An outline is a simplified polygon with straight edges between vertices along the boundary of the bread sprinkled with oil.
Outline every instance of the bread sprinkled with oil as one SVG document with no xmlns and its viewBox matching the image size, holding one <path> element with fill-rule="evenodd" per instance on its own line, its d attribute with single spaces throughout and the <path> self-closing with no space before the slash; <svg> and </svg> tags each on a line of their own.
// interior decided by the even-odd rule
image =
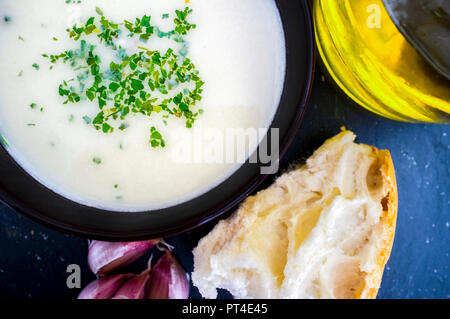
<svg viewBox="0 0 450 319">
<path fill-rule="evenodd" d="M 220 221 L 210 233 L 202 239 L 194 250 L 194 270 L 192 277 L 194 283 L 205 298 L 217 297 L 217 288 L 227 289 L 235 298 L 375 298 L 381 282 L 384 267 L 389 257 L 394 237 L 397 207 L 397 191 L 393 164 L 389 152 L 366 145 L 354 143 L 355 135 L 349 131 L 344 131 L 326 142 L 307 160 L 306 164 L 279 177 L 272 186 L 248 198 L 230 218 Z"/>
</svg>

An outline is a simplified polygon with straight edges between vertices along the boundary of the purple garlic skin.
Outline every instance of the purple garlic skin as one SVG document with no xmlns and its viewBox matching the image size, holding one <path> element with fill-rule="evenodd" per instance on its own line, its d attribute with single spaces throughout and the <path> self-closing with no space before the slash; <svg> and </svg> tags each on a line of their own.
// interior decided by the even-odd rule
<svg viewBox="0 0 450 319">
<path fill-rule="evenodd" d="M 151 271 L 150 278 L 148 284 L 146 298 L 151 299 L 188 299 L 190 286 L 189 283 L 189 277 L 175 257 L 170 251 L 166 251 L 164 255 L 160 258 Z"/>
<path fill-rule="evenodd" d="M 132 277 L 122 285 L 114 295 L 111 299 L 144 299 L 145 295 L 146 289 L 147 284 L 150 277 L 150 269 L 147 270 L 140 274 Z"/>
<path fill-rule="evenodd" d="M 146 253 L 150 249 L 157 244 L 160 240 L 146 240 L 148 241 L 132 242 L 114 242 L 92 241 L 89 247 L 88 260 L 89 266 L 93 273 L 99 276 L 104 276 L 115 270 L 126 266 L 133 262 Z"/>
<path fill-rule="evenodd" d="M 131 275 L 118 274 L 118 275 L 109 276 L 109 277 L 100 278 L 92 282 L 82 290 L 77 299 L 109 299 L 115 295 L 118 290 L 131 276 Z"/>
</svg>

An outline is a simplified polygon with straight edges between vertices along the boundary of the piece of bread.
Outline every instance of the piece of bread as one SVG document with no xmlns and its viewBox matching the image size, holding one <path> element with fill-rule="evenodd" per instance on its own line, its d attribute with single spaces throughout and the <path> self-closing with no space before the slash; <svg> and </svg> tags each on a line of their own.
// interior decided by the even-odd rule
<svg viewBox="0 0 450 319">
<path fill-rule="evenodd" d="M 355 135 L 349 131 L 344 131 L 327 141 L 307 160 L 306 164 L 279 177 L 272 186 L 247 199 L 229 219 L 220 221 L 210 233 L 202 239 L 194 250 L 194 271 L 192 275 L 193 282 L 205 298 L 217 298 L 217 288 L 226 289 L 236 298 L 376 298 L 385 265 L 390 255 L 394 237 L 397 207 L 397 190 L 393 163 L 389 152 L 365 145 L 354 143 Z"/>
</svg>

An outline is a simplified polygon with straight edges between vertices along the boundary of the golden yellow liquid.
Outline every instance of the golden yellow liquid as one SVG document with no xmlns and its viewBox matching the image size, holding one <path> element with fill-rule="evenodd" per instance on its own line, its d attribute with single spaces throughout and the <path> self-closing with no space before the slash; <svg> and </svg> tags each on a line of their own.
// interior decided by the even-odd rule
<svg viewBox="0 0 450 319">
<path fill-rule="evenodd" d="M 450 81 L 435 71 L 401 34 L 393 23 L 383 5 L 382 0 L 314 0 L 314 19 L 318 49 L 324 63 L 330 74 L 339 86 L 355 101 L 369 110 L 385 117 L 400 121 L 450 123 Z M 380 19 L 376 20 L 377 15 Z"/>
</svg>

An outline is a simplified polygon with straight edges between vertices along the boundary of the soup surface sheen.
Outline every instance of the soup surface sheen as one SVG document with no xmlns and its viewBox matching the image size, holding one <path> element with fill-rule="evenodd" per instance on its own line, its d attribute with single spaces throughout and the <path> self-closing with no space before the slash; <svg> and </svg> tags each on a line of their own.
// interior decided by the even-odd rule
<svg viewBox="0 0 450 319">
<path fill-rule="evenodd" d="M 90 17 L 95 16 L 97 6 L 110 21 L 121 22 L 150 14 L 152 24 L 168 28 L 172 26 L 176 9 L 184 10 L 185 0 L 83 0 L 79 3 L 68 3 L 64 0 L 1 0 L 0 5 L 0 132 L 7 145 L 7 150 L 24 169 L 42 184 L 67 198 L 88 206 L 117 211 L 141 211 L 167 207 L 186 201 L 211 189 L 227 178 L 240 167 L 240 163 L 216 163 L 194 162 L 174 156 L 173 148 L 177 146 L 180 131 L 191 137 L 198 128 L 214 128 L 224 133 L 227 128 L 269 128 L 278 105 L 283 88 L 285 71 L 285 50 L 284 35 L 279 13 L 273 0 L 192 0 L 187 5 L 193 10 L 188 21 L 198 26 L 186 35 L 188 55 L 199 71 L 204 84 L 202 98 L 196 108 L 204 110 L 191 128 L 186 128 L 185 120 L 173 117 L 164 120 L 158 113 L 149 117 L 131 114 L 126 119 L 127 129 L 106 134 L 85 123 L 84 117 L 94 118 L 98 111 L 98 106 L 86 99 L 78 103 L 63 104 L 65 99 L 57 92 L 62 80 L 74 77 L 73 71 L 67 64 L 59 63 L 49 70 L 50 62 L 41 54 L 56 54 L 72 48 L 76 45 L 65 30 L 80 21 L 85 22 Z M 149 129 L 154 125 L 164 137 L 166 147 L 153 148 L 149 144 Z M 148 42 L 138 44 L 147 48 L 160 50 L 169 45 L 154 35 Z M 206 149 L 218 140 L 203 138 L 201 147 Z M 122 39 L 121 44 L 128 50 L 133 45 Z M 171 42 L 170 47 L 180 49 Z"/>
</svg>

